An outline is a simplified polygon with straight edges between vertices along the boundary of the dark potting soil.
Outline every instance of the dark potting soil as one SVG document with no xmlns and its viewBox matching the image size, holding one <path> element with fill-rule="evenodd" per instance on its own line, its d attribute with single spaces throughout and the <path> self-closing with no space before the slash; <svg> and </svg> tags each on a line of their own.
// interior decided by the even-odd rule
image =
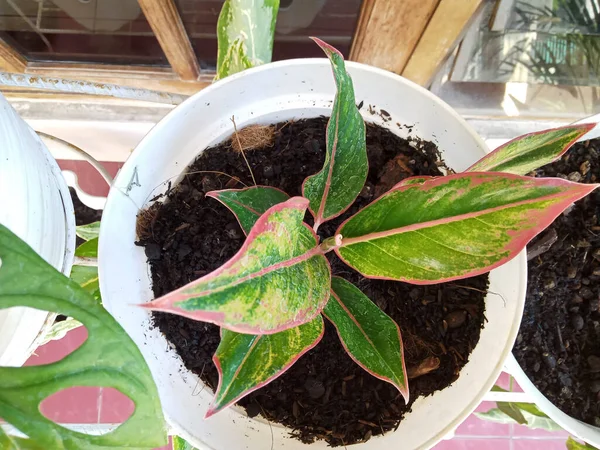
<svg viewBox="0 0 600 450">
<path fill-rule="evenodd" d="M 428 374 L 410 380 L 411 403 L 407 405 L 393 386 L 370 375 L 356 364 L 343 349 L 333 326 L 326 321 L 326 330 L 322 341 L 279 378 L 239 401 L 251 417 L 260 413 L 269 420 L 281 423 L 291 428 L 295 436 L 308 443 L 320 437 L 332 445 L 352 444 L 396 428 L 417 397 L 429 395 L 448 386 L 456 379 L 478 341 L 484 318 L 484 294 L 487 288 L 487 275 L 445 284 L 418 286 L 397 282 L 365 279 L 344 264 L 331 251 L 328 255 L 334 273 L 352 282 L 399 324 L 404 342 L 407 366 L 412 370 L 428 358 L 439 358 L 439 368 Z M 226 143 L 205 151 L 192 165 L 180 184 L 168 193 L 168 201 L 156 204 L 144 213 L 141 242 L 151 265 L 154 294 L 158 297 L 216 269 L 234 255 L 244 242 L 244 235 L 232 213 L 213 198 L 205 198 L 204 193 L 216 189 L 243 187 L 232 176 L 249 186 L 253 183 L 243 158 Z M 245 152 L 258 184 L 278 187 L 291 195 L 301 195 L 301 184 L 305 177 L 321 170 L 324 160 L 326 118 L 278 124 L 273 146 Z M 370 169 L 366 185 L 356 202 L 344 215 L 319 227 L 321 238 L 331 236 L 341 222 L 401 180 L 411 175 L 442 175 L 437 165 L 438 156 L 435 144 L 401 139 L 389 131 L 373 126 L 367 126 L 367 146 Z M 186 367 L 196 373 L 214 390 L 219 377 L 211 359 L 219 343 L 219 327 L 169 314 L 154 313 L 154 322 L 176 348 Z M 313 222 L 307 213 L 307 222 Z"/>
<path fill-rule="evenodd" d="M 543 233 L 528 246 L 529 268 L 527 301 L 520 331 L 513 351 L 521 366 L 532 381 L 558 408 L 573 417 L 596 426 L 600 425 L 600 193 L 597 189 L 564 213 Z M 594 183 L 600 181 L 600 139 L 574 145 L 562 159 L 536 171 L 536 176 L 559 177 L 586 183 Z"/>
</svg>

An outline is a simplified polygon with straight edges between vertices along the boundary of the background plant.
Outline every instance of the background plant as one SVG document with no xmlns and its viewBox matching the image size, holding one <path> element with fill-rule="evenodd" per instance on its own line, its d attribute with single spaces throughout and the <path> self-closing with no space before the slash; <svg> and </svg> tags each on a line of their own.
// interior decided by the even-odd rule
<svg viewBox="0 0 600 450">
<path fill-rule="evenodd" d="M 429 284 L 482 274 L 510 260 L 538 233 L 551 223 L 565 208 L 597 187 L 555 179 L 540 179 L 522 176 L 560 156 L 575 140 L 590 130 L 590 125 L 572 126 L 523 136 L 504 145 L 474 165 L 467 172 L 443 177 L 414 177 L 400 183 L 340 225 L 336 233 L 320 242 L 316 234 L 321 224 L 346 212 L 364 186 L 367 170 L 364 122 L 356 107 L 352 82 L 339 51 L 315 38 L 330 60 L 337 89 L 327 130 L 326 155 L 322 170 L 306 178 L 302 186 L 303 197 L 292 197 L 270 186 L 257 186 L 245 189 L 216 191 L 206 194 L 224 204 L 235 214 L 247 238 L 239 252 L 219 269 L 165 296 L 142 306 L 216 324 L 222 327 L 222 339 L 213 359 L 219 373 L 219 382 L 208 417 L 276 378 L 319 342 L 323 333 L 323 316 L 333 323 L 348 354 L 369 373 L 394 385 L 408 402 L 409 394 L 400 330 L 397 325 L 352 284 L 332 274 L 325 254 L 334 250 L 340 259 L 366 277 Z M 315 218 L 312 231 L 303 221 L 307 209 Z"/>
</svg>

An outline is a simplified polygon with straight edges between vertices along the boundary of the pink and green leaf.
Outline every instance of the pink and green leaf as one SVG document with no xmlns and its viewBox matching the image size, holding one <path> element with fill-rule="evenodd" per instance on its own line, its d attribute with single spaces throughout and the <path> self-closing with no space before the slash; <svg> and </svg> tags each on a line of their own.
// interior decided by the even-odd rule
<svg viewBox="0 0 600 450">
<path fill-rule="evenodd" d="M 528 134 L 518 137 L 499 147 L 484 157 L 468 169 L 467 172 L 500 172 L 525 175 L 538 168 L 554 161 L 560 157 L 580 138 L 592 129 L 596 124 L 580 124 L 567 126 Z"/>
<path fill-rule="evenodd" d="M 239 252 L 217 270 L 181 288 L 147 304 L 141 305 L 151 310 L 173 313 L 196 320 L 214 323 L 232 331 L 256 334 L 270 334 L 294 327 L 314 319 L 324 307 L 329 297 L 330 269 L 328 261 L 317 246 L 317 236 L 302 222 L 309 201 L 301 197 L 294 197 L 267 210 L 255 224 Z"/>
<path fill-rule="evenodd" d="M 345 68 L 343 57 L 339 51 L 319 39 L 313 38 L 317 44 L 321 47 L 330 60 L 337 88 L 331 116 L 327 126 L 326 137 L 326 158 L 323 168 L 316 174 L 306 178 L 302 187 L 303 196 L 310 200 L 309 208 L 315 219 L 314 230 L 318 228 L 321 223 L 334 218 L 343 213 L 354 201 L 362 189 L 366 180 L 368 169 L 366 146 L 365 124 L 356 106 L 352 80 Z"/>
<path fill-rule="evenodd" d="M 370 300 L 367 296 L 351 283 L 340 277 L 332 277 L 332 293 L 323 313 L 333 324 L 337 330 L 341 342 L 351 358 L 360 366 L 374 376 L 390 383 L 396 387 L 408 403 L 409 397 L 408 381 L 404 359 L 402 340 L 400 330 L 397 324 Z"/>
<path fill-rule="evenodd" d="M 214 191 L 208 192 L 205 196 L 214 198 L 226 206 L 236 217 L 245 234 L 247 235 L 259 217 L 271 207 L 275 205 L 286 201 L 290 198 L 286 193 L 276 188 L 265 186 L 256 186 L 244 189 L 234 189 Z"/>
<path fill-rule="evenodd" d="M 270 335 L 255 335 L 241 334 L 223 329 L 220 344 L 212 359 L 219 373 L 219 383 L 212 403 L 206 415 L 209 417 L 245 396 L 267 384 L 284 373 L 288 369 L 304 354 L 318 344 L 324 333 L 323 318 L 319 314 L 315 319 L 300 326 Z"/>
<path fill-rule="evenodd" d="M 599 185 L 579 184 L 555 178 L 545 179 L 498 173 L 465 173 L 423 180 L 419 183 L 401 183 L 342 224 L 336 233 L 342 235 L 342 245 L 335 250 L 342 260 L 369 278 L 390 279 L 418 284 L 428 284 L 468 277 L 484 273 L 507 262 L 519 253 L 532 238 L 544 229 L 571 204 L 594 190 Z"/>
</svg>

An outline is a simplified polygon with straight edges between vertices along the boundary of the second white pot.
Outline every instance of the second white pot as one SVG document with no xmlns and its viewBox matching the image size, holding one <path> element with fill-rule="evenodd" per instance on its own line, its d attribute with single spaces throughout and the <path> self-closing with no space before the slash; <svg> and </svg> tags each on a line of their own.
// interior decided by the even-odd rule
<svg viewBox="0 0 600 450">
<path fill-rule="evenodd" d="M 171 112 L 142 140 L 120 172 L 110 192 L 102 220 L 99 253 L 100 284 L 104 304 L 139 346 L 156 380 L 166 417 L 175 432 L 199 448 L 263 450 L 267 448 L 305 449 L 306 445 L 288 437 L 288 429 L 262 420 L 248 419 L 242 410 L 235 407 L 221 412 L 207 420 L 203 418 L 213 395 L 195 375 L 184 369 L 180 358 L 161 333 L 150 325 L 150 313 L 133 305 L 153 300 L 150 272 L 143 249 L 134 245 L 136 215 L 155 195 L 165 192 L 204 148 L 217 144 L 232 134 L 232 115 L 239 128 L 255 123 L 271 123 L 330 114 L 335 88 L 329 62 L 323 59 L 278 62 L 236 74 L 201 91 Z M 511 262 L 491 273 L 490 295 L 486 298 L 486 323 L 479 342 L 457 381 L 451 386 L 427 398 L 420 398 L 396 431 L 357 445 L 361 450 L 389 448 L 408 450 L 429 448 L 453 430 L 470 414 L 493 385 L 514 342 L 519 326 L 525 297 L 526 269 L 525 256 L 521 254 Z M 436 142 L 449 166 L 458 171 L 465 169 L 486 153 L 485 144 L 453 110 L 426 90 L 394 74 L 355 63 L 347 63 L 354 81 L 357 103 L 363 102 L 362 112 L 367 121 L 381 125 L 404 137 L 408 136 L 407 129 L 396 124 L 414 125 L 411 135 Z M 385 111 L 393 118 L 387 122 L 371 111 Z M 314 449 L 329 448 L 323 441 L 309 446 Z"/>
</svg>

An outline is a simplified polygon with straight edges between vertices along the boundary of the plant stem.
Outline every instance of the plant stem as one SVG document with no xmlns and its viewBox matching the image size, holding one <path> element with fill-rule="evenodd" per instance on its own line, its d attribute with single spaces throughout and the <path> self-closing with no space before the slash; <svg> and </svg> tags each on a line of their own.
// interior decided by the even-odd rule
<svg viewBox="0 0 600 450">
<path fill-rule="evenodd" d="M 330 237 L 326 239 L 321 243 L 319 247 L 322 251 L 324 253 L 326 253 L 332 250 L 341 246 L 342 242 L 342 236 L 341 234 L 337 234 L 337 235 Z"/>
</svg>

